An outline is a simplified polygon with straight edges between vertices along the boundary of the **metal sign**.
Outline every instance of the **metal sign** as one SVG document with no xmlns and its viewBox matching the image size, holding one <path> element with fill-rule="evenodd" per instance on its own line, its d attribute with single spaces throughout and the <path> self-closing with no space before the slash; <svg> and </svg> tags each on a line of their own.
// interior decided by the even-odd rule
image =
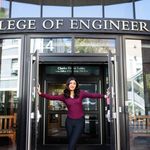
<svg viewBox="0 0 150 150">
<path fill-rule="evenodd" d="M 64 32 L 68 33 L 73 32 L 78 32 L 83 33 L 81 32 L 86 32 L 111 33 L 117 33 L 144 34 L 150 34 L 150 23 L 147 19 L 147 21 L 143 20 L 121 19 L 117 19 L 97 18 L 20 18 L 22 19 L 17 18 L 15 19 L 1 19 L 0 22 L 0 33 L 20 33 L 25 32 L 23 33 L 40 32 Z"/>
</svg>

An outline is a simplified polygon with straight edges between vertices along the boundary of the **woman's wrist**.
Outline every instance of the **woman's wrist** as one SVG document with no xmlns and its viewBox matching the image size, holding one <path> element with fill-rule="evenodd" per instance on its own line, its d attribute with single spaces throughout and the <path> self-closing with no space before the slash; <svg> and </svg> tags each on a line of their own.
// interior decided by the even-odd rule
<svg viewBox="0 0 150 150">
<path fill-rule="evenodd" d="M 106 95 L 104 95 L 104 98 L 108 98 L 108 96 Z"/>
<path fill-rule="evenodd" d="M 38 91 L 38 95 L 41 95 L 43 93 L 39 92 Z"/>
</svg>

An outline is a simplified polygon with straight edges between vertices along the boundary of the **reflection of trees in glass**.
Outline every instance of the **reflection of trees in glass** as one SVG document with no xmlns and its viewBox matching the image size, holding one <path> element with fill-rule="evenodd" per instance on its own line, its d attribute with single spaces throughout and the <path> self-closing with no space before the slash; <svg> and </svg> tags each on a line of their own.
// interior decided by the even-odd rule
<svg viewBox="0 0 150 150">
<path fill-rule="evenodd" d="M 145 77 L 146 75 L 146 86 L 149 90 L 150 88 L 150 74 L 146 74 Z"/>
<path fill-rule="evenodd" d="M 110 40 L 102 39 L 89 39 L 83 38 L 79 38 L 75 40 L 75 49 L 76 53 L 107 53 L 108 51 L 109 50 L 114 51 L 114 47 L 112 47 L 111 43 L 110 45 Z"/>
<path fill-rule="evenodd" d="M 0 91 L 0 115 L 5 114 L 5 115 L 12 114 L 17 111 L 18 103 L 17 92 L 15 91 Z"/>
<path fill-rule="evenodd" d="M 52 84 L 54 85 L 49 85 L 49 90 L 48 88 L 49 94 L 54 95 L 61 95 L 62 94 L 65 87 L 65 84 Z M 48 106 L 50 110 L 66 110 L 66 106 L 63 102 L 59 101 L 55 101 L 51 100 L 50 102 L 49 100 L 49 106 Z"/>
<path fill-rule="evenodd" d="M 49 53 L 70 53 L 71 51 L 71 39 L 69 38 L 59 38 L 47 39 L 48 38 L 44 39 L 42 46 L 43 45 L 44 52 Z M 39 42 L 35 43 L 38 44 L 38 43 Z"/>
<path fill-rule="evenodd" d="M 0 9 L 0 18 L 6 18 L 7 16 L 7 9 L 2 7 Z"/>
<path fill-rule="evenodd" d="M 71 53 L 71 46 L 65 45 L 64 46 L 64 53 Z"/>
</svg>

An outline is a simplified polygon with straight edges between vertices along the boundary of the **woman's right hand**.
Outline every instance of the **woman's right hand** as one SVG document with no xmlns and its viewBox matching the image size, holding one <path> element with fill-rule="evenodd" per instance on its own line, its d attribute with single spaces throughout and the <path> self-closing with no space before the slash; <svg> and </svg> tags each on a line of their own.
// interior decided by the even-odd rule
<svg viewBox="0 0 150 150">
<path fill-rule="evenodd" d="M 41 94 L 40 87 L 40 83 L 37 87 L 37 92 L 40 96 Z"/>
<path fill-rule="evenodd" d="M 105 100 L 106 98 L 107 105 L 110 105 L 110 88 L 108 88 L 105 95 L 104 96 Z"/>
</svg>

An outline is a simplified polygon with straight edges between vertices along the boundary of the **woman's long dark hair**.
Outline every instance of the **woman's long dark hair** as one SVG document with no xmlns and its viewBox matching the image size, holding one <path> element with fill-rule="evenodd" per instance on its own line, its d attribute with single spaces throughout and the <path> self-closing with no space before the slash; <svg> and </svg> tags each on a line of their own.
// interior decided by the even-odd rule
<svg viewBox="0 0 150 150">
<path fill-rule="evenodd" d="M 79 86 L 79 84 L 77 80 L 75 80 L 77 79 L 73 77 L 69 77 L 67 81 L 66 82 L 66 88 L 64 90 L 64 94 L 65 98 L 70 98 L 70 94 L 69 85 L 71 80 L 74 80 L 76 83 L 76 87 L 74 91 L 74 98 L 78 98 L 79 96 L 80 91 Z"/>
</svg>

